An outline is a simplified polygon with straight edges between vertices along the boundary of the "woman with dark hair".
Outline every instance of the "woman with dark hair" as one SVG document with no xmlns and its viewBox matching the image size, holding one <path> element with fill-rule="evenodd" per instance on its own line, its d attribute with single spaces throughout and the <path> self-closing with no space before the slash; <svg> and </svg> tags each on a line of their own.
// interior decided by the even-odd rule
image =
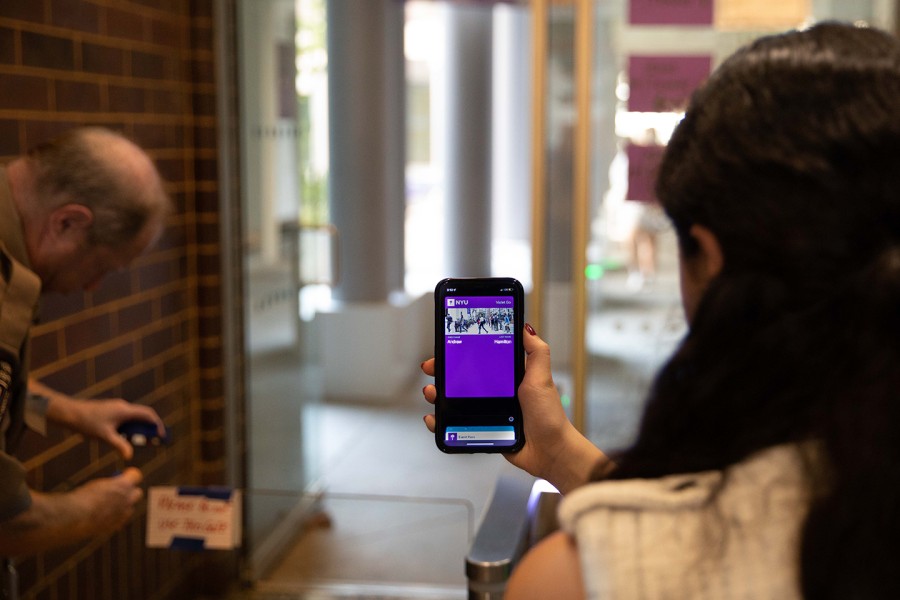
<svg viewBox="0 0 900 600">
<path fill-rule="evenodd" d="M 882 31 L 826 22 L 809 29 L 759 39 L 727 59 L 694 95 L 684 118 L 669 143 L 658 175 L 657 196 L 678 233 L 683 301 L 691 328 L 653 383 L 635 444 L 612 461 L 582 438 L 566 420 L 550 376 L 549 349 L 528 326 L 524 341 L 529 362 L 520 392 L 528 443 L 509 461 L 555 484 L 566 496 L 559 512 L 563 528 L 530 551 L 511 578 L 506 598 L 900 598 L 900 292 L 900 41 Z"/>
</svg>

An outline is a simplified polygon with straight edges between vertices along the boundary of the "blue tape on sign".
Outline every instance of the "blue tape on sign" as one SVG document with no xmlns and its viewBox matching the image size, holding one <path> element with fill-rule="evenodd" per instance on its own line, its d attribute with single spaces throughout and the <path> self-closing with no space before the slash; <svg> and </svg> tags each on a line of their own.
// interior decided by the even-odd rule
<svg viewBox="0 0 900 600">
<path fill-rule="evenodd" d="M 176 550 L 193 551 L 200 551 L 204 550 L 205 540 L 201 538 L 176 537 L 171 540 L 170 549 Z"/>
<path fill-rule="evenodd" d="M 222 500 L 230 500 L 233 490 L 227 487 L 212 487 L 190 486 L 178 487 L 178 494 L 184 496 L 203 496 L 211 499 Z"/>
</svg>

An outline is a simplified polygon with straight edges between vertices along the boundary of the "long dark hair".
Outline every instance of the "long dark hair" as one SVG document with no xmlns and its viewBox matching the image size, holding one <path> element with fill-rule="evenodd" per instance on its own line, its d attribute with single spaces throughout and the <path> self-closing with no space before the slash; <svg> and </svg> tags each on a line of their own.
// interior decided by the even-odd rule
<svg viewBox="0 0 900 600">
<path fill-rule="evenodd" d="M 670 141 L 658 174 L 657 196 L 675 226 L 683 259 L 689 260 L 697 250 L 688 230 L 697 223 L 714 232 L 724 254 L 724 267 L 703 295 L 686 338 L 655 379 L 635 444 L 621 456 L 615 478 L 650 477 L 726 467 L 763 448 L 791 441 L 820 440 L 824 450 L 820 467 L 809 473 L 811 488 L 827 490 L 814 498 L 803 532 L 801 573 L 806 598 L 900 597 L 900 577 L 896 573 L 900 550 L 900 42 L 882 31 L 828 22 L 809 29 L 760 39 L 729 58 L 695 94 L 683 120 Z"/>
</svg>

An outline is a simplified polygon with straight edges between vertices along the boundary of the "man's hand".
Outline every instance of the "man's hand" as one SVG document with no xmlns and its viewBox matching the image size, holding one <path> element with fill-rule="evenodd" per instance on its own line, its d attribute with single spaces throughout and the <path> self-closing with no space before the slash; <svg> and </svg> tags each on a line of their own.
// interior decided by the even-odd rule
<svg viewBox="0 0 900 600">
<path fill-rule="evenodd" d="M 118 427 L 126 421 L 139 420 L 155 424 L 159 435 L 165 438 L 166 428 L 156 411 L 148 406 L 130 403 L 123 399 L 102 399 L 92 400 L 76 399 L 51 389 L 37 381 L 31 380 L 29 384 L 29 391 L 48 397 L 47 419 L 74 431 L 107 443 L 111 446 L 127 461 L 133 457 L 133 446 L 117 432 Z"/>
</svg>

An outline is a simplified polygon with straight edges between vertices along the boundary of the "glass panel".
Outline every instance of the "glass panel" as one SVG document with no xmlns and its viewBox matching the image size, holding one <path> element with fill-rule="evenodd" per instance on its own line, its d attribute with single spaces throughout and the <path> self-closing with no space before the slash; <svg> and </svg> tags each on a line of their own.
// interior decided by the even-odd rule
<svg viewBox="0 0 900 600">
<path fill-rule="evenodd" d="M 325 0 L 238 0 L 243 214 L 247 364 L 246 399 L 249 425 L 247 457 L 246 578 L 260 590 L 301 591 L 406 597 L 465 597 L 464 559 L 478 514 L 484 507 L 499 471 L 506 463 L 495 456 L 464 457 L 464 463 L 440 453 L 420 420 L 427 407 L 421 397 L 422 380 L 413 378 L 407 391 L 383 402 L 326 397 L 325 369 L 345 361 L 325 361 L 321 316 L 333 308 L 331 291 L 339 261 L 335 253 L 336 232 L 330 222 L 327 192 L 329 150 Z M 444 247 L 439 242 L 445 205 L 442 157 L 450 124 L 440 106 L 450 92 L 441 80 L 447 3 L 409 3 L 407 7 L 407 99 L 406 291 L 415 297 L 430 292 L 444 273 Z M 497 274 L 517 276 L 528 286 L 529 191 L 522 163 L 528 161 L 528 103 L 520 100 L 528 91 L 527 9 L 508 5 L 475 7 L 498 22 L 494 35 L 508 35 L 500 68 L 507 89 L 499 90 L 517 106 L 502 111 L 506 126 L 498 136 L 506 146 L 506 187 L 490 221 L 494 239 L 491 259 Z M 410 320 L 400 320 L 383 346 L 387 357 L 414 343 Z M 360 327 L 359 340 L 374 338 L 367 327 Z M 407 360 L 391 372 L 418 366 Z"/>
<path fill-rule="evenodd" d="M 309 298 L 308 285 L 328 279 L 328 230 L 318 226 L 327 219 L 321 159 L 312 142 L 316 105 L 308 95 L 297 95 L 297 81 L 302 81 L 311 90 L 321 89 L 321 72 L 298 60 L 296 39 L 309 40 L 307 49 L 325 45 L 300 24 L 299 33 L 294 0 L 245 0 L 237 4 L 240 92 L 240 131 L 245 295 L 243 302 L 245 312 L 247 439 L 246 546 L 250 573 L 263 570 L 282 531 L 292 529 L 286 522 L 310 509 L 300 500 L 318 474 L 319 386 L 308 324 L 300 318 Z M 306 68 L 298 76 L 297 64 Z"/>
<path fill-rule="evenodd" d="M 445 499 L 329 493 L 320 497 L 309 496 L 290 499 L 295 504 L 314 503 L 316 517 L 306 522 L 304 533 L 273 569 L 255 582 L 255 591 L 262 593 L 290 593 L 291 597 L 328 591 L 327 597 L 464 598 L 466 581 L 461 562 L 473 538 L 474 510 L 472 505 L 456 499 Z"/>
</svg>

